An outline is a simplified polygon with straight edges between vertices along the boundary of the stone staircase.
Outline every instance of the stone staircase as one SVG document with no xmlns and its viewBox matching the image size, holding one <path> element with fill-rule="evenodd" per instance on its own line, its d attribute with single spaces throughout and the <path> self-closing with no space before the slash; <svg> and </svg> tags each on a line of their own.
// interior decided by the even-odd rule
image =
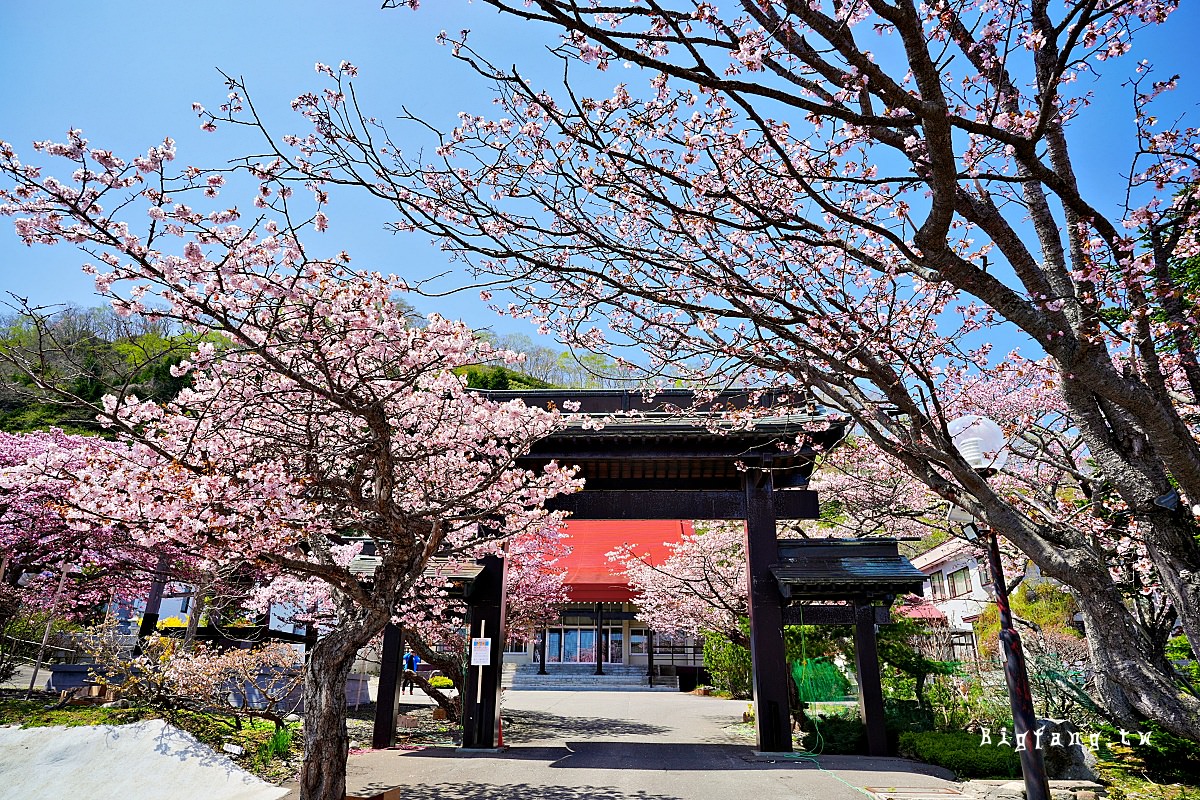
<svg viewBox="0 0 1200 800">
<path fill-rule="evenodd" d="M 515 664 L 505 663 L 502 673 L 502 686 L 516 690 L 553 690 L 566 691 L 589 690 L 630 691 L 679 691 L 678 676 L 655 676 L 653 688 L 649 685 L 645 667 L 616 664 L 605 664 L 604 675 L 595 675 L 595 664 L 548 664 L 547 675 L 538 675 L 538 664 Z"/>
</svg>

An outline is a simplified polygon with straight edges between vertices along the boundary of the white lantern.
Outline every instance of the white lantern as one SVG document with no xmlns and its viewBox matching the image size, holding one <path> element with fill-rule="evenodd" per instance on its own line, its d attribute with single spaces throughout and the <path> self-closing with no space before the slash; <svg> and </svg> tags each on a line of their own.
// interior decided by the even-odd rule
<svg viewBox="0 0 1200 800">
<path fill-rule="evenodd" d="M 956 448 L 971 467 L 977 470 L 1000 470 L 1008 459 L 1007 440 L 1002 429 L 996 422 L 978 415 L 965 415 L 949 422 L 947 429 Z"/>
</svg>

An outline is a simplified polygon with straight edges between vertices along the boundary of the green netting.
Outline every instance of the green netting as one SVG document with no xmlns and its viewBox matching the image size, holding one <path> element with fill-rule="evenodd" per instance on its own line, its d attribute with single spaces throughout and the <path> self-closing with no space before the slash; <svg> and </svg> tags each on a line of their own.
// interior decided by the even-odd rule
<svg viewBox="0 0 1200 800">
<path fill-rule="evenodd" d="M 822 657 L 807 660 L 795 661 L 790 664 L 793 679 L 797 686 L 800 698 L 804 703 L 845 699 L 849 691 L 849 682 L 838 667 L 828 659 Z"/>
</svg>

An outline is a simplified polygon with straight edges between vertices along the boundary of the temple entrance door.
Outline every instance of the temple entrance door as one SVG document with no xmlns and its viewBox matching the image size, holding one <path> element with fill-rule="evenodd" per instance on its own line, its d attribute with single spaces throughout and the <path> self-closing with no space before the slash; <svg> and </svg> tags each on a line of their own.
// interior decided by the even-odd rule
<svg viewBox="0 0 1200 800">
<path fill-rule="evenodd" d="M 551 628 L 547 631 L 546 663 L 571 663 L 594 664 L 596 643 L 594 627 L 580 627 Z M 609 646 L 604 659 L 605 663 L 623 663 L 622 631 L 620 627 L 606 627 L 606 636 Z"/>
</svg>

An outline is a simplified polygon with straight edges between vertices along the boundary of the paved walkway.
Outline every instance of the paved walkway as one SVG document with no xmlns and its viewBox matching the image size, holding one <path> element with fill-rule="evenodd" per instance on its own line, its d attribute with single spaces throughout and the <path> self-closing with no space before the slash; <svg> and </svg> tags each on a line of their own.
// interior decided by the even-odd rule
<svg viewBox="0 0 1200 800">
<path fill-rule="evenodd" d="M 914 797 L 956 787 L 944 770 L 900 759 L 830 756 L 814 759 L 768 759 L 754 756 L 753 745 L 730 729 L 746 707 L 745 702 L 671 693 L 506 691 L 503 706 L 506 753 L 461 755 L 453 747 L 369 752 L 349 757 L 348 793 L 365 796 L 402 785 L 405 800 L 738 800 L 863 800 L 859 787 L 924 790 L 905 795 Z"/>
</svg>

